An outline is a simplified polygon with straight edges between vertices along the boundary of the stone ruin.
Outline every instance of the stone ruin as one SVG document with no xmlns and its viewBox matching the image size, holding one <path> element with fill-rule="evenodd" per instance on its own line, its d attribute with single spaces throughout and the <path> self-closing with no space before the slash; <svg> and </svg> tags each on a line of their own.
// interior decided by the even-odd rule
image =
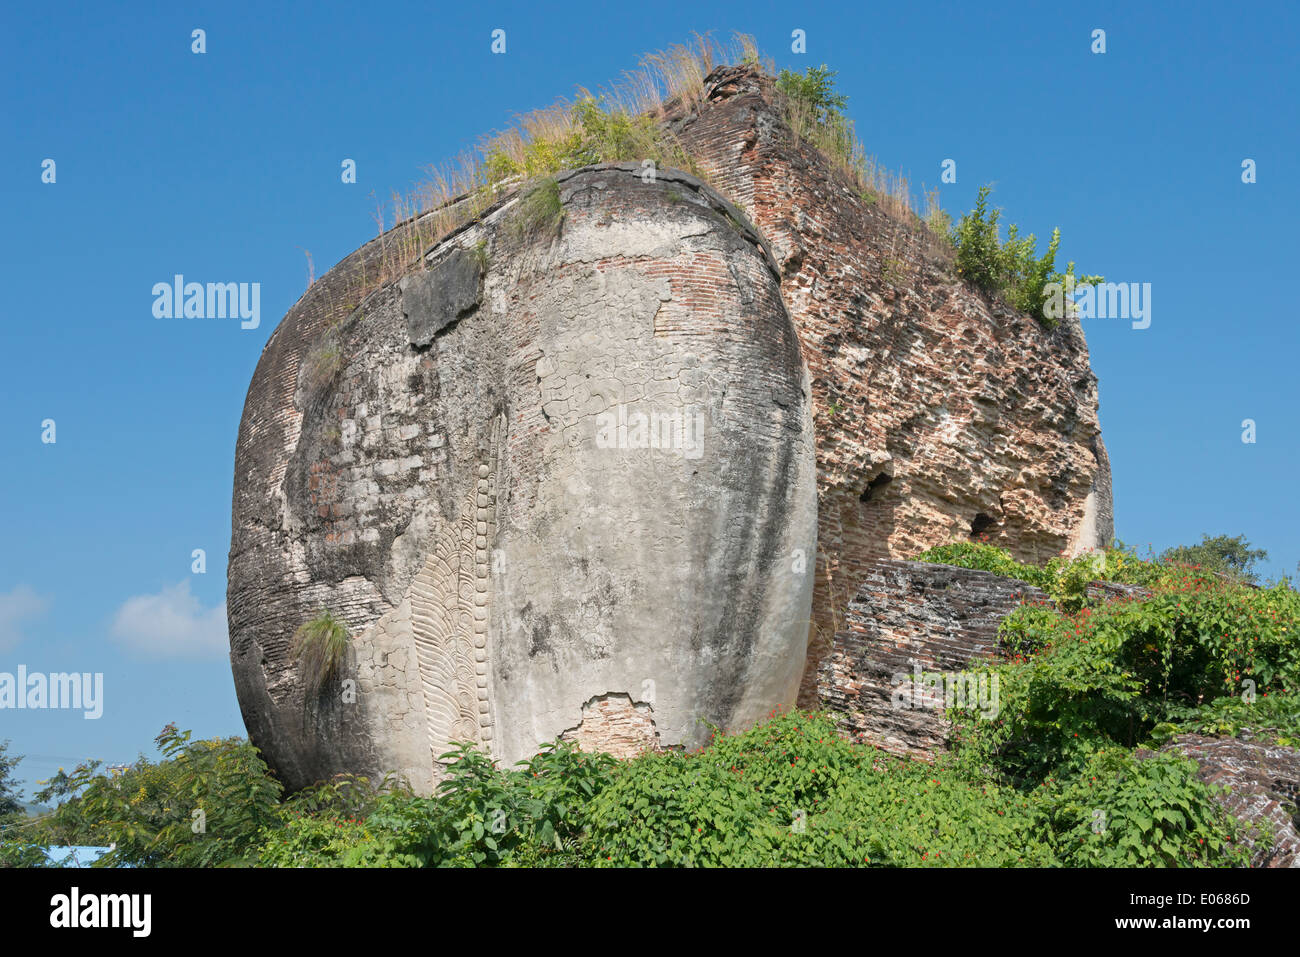
<svg viewBox="0 0 1300 957">
<path fill-rule="evenodd" d="M 506 194 L 358 301 L 348 292 L 377 274 L 386 252 L 417 235 L 418 218 L 363 246 L 311 286 L 270 337 L 248 391 L 236 451 L 228 607 L 235 684 L 250 737 L 290 790 L 341 772 L 401 774 L 426 794 L 436 785 L 452 742 L 473 742 L 507 765 L 557 737 L 626 755 L 645 747 L 698 747 L 711 725 L 739 731 L 779 707 L 818 705 L 818 676 L 872 567 L 960 537 L 983 536 L 1027 562 L 1092 549 L 1112 537 L 1109 467 L 1097 420 L 1097 390 L 1081 328 L 1069 319 L 1052 330 L 963 284 L 917 225 L 891 217 L 787 126 L 769 78 L 747 67 L 721 67 L 709 76 L 698 105 L 668 104 L 666 122 L 697 163 L 701 177 L 662 168 L 650 179 L 636 162 L 589 167 L 555 176 L 557 214 L 539 217 L 528 195 Z M 313 696 L 292 651 L 294 631 L 324 609 L 341 618 L 351 636 L 339 688 Z"/>
</svg>

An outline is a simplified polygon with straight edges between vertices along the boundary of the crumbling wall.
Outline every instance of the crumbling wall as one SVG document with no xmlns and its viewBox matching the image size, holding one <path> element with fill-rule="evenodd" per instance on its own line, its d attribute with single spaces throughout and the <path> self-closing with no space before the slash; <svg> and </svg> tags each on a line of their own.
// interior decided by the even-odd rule
<svg viewBox="0 0 1300 957">
<path fill-rule="evenodd" d="M 1300 775 L 1300 750 L 1252 737 L 1219 738 L 1189 734 L 1176 737 L 1166 748 L 1198 762 L 1198 779 L 1223 788 L 1216 796 L 1230 812 L 1247 826 L 1246 840 L 1252 851 L 1251 864 L 1256 867 L 1300 867 Z M 1261 840 L 1262 824 L 1272 831 L 1272 841 Z"/>
<path fill-rule="evenodd" d="M 810 371 L 817 430 L 819 557 L 808 661 L 799 701 L 814 703 L 817 668 L 837 628 L 836 617 L 876 558 L 909 558 L 934 545 L 979 534 L 1030 563 L 1109 544 L 1112 531 L 1110 470 L 1097 419 L 1098 395 L 1083 334 L 1073 321 L 1051 330 L 957 281 L 946 255 L 913 224 L 896 221 L 813 148 L 795 141 L 780 108 L 772 80 L 744 67 L 724 67 L 709 76 L 699 109 L 678 108 L 670 124 L 718 187 L 744 210 L 769 242 L 781 267 L 781 285 Z"/>
<path fill-rule="evenodd" d="M 996 710 L 996 687 L 959 681 L 955 673 L 994 660 L 998 651 L 998 631 L 1001 621 L 1023 602 L 1047 600 L 1045 593 L 1027 583 L 986 572 L 933 563 L 883 560 L 872 563 L 864 570 L 862 584 L 846 609 L 843 623 L 818 669 L 818 705 L 836 713 L 839 725 L 856 739 L 898 754 L 929 758 L 943 748 L 947 725 L 945 709 L 959 695 L 970 704 Z"/>
</svg>

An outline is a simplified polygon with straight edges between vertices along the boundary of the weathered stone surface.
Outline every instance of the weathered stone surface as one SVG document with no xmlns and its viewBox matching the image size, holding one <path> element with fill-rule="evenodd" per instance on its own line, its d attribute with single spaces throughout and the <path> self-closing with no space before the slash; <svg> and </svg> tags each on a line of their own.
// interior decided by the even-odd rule
<svg viewBox="0 0 1300 957">
<path fill-rule="evenodd" d="M 990 686 L 959 684 L 953 673 L 991 661 L 999 651 L 998 630 L 1002 620 L 1024 601 L 1047 601 L 1047 595 L 1025 582 L 981 571 L 924 562 L 882 560 L 871 563 L 827 654 L 819 664 L 818 705 L 836 713 L 839 725 L 856 739 L 895 753 L 929 758 L 944 748 L 947 725 L 944 704 L 951 704 L 950 689 L 958 689 L 972 705 L 982 702 L 997 707 Z M 942 686 L 927 686 L 919 673 L 945 673 Z"/>
<path fill-rule="evenodd" d="M 1098 397 L 1086 344 L 1076 321 L 1051 330 L 956 281 L 951 266 L 919 230 L 900 223 L 861 196 L 853 183 L 807 144 L 796 144 L 775 103 L 772 81 L 742 67 L 723 67 L 709 76 L 698 112 L 677 111 L 671 125 L 719 187 L 766 237 L 782 267 L 782 287 L 811 375 L 817 434 L 819 557 L 809 658 L 799 702 L 815 703 L 818 664 L 829 648 L 839 614 L 875 558 L 909 558 L 935 545 L 981 533 L 1023 561 L 1038 563 L 1064 551 L 1073 554 L 1109 543 L 1112 534 L 1110 470 L 1097 419 Z"/>
<path fill-rule="evenodd" d="M 1091 603 L 1103 603 L 1115 601 L 1142 599 L 1151 596 L 1151 590 L 1140 586 L 1117 582 L 1095 581 L 1085 585 L 1085 596 Z"/>
<path fill-rule="evenodd" d="M 269 341 L 250 388 L 238 442 L 228 606 L 236 684 L 249 735 L 291 788 L 340 772 L 400 772 L 426 792 L 440 773 L 436 758 L 455 740 L 475 741 L 508 764 L 566 732 L 581 740 L 642 738 L 666 746 L 694 746 L 708 739 L 707 721 L 737 730 L 795 699 L 805 656 L 812 578 L 791 572 L 789 555 L 815 550 L 815 464 L 807 377 L 773 264 L 760 240 L 722 198 L 688 175 L 669 173 L 644 184 L 638 163 L 561 174 L 562 229 L 528 230 L 514 199 L 500 204 L 428 253 L 429 270 L 383 286 L 350 311 L 335 308 L 336 278 L 361 271 L 374 245 L 345 260 L 290 312 Z M 357 682 L 354 704 L 336 693 L 308 702 L 289 646 L 294 629 L 324 607 L 343 618 L 354 636 L 343 678 Z M 477 289 L 470 252 L 488 262 Z M 324 348 L 338 353 L 336 364 L 310 360 Z"/>
<path fill-rule="evenodd" d="M 702 718 L 736 729 L 785 703 L 816 704 L 818 669 L 838 629 L 838 615 L 874 563 L 978 532 L 1029 562 L 1106 543 L 1111 535 L 1109 469 L 1097 422 L 1097 394 L 1081 329 L 1068 322 L 1053 331 L 965 287 L 917 230 L 885 216 L 811 148 L 794 142 L 775 103 L 770 80 L 730 67 L 711 75 L 698 111 L 669 110 L 668 122 L 707 172 L 711 187 L 670 169 L 643 183 L 639 162 L 561 174 L 562 227 L 519 230 L 519 200 L 505 197 L 428 253 L 425 266 L 355 302 L 345 290 L 411 237 L 408 223 L 357 251 L 314 285 L 271 337 L 249 390 L 237 451 L 228 608 L 236 682 L 249 733 L 292 787 L 338 771 L 399 771 L 429 789 L 449 740 L 474 740 L 510 761 L 562 733 L 588 742 L 642 739 L 669 747 L 703 742 Z M 325 607 L 351 626 L 357 703 L 304 702 L 289 644 L 293 629 Z M 618 438 L 640 411 L 703 424 L 704 451 L 601 447 L 599 420 L 612 415 Z"/>
<path fill-rule="evenodd" d="M 421 349 L 433 341 L 434 336 L 478 305 L 482 272 L 480 261 L 473 253 L 454 246 L 443 258 L 426 270 L 402 278 L 399 283 L 402 294 L 402 310 L 406 320 L 408 338 L 411 345 Z"/>
<path fill-rule="evenodd" d="M 1272 842 L 1260 841 L 1258 829 L 1247 840 L 1252 850 L 1252 867 L 1300 867 L 1300 814 L 1296 811 L 1300 800 L 1300 751 L 1248 737 L 1220 738 L 1189 734 L 1177 737 L 1162 749 L 1176 751 L 1196 761 L 1199 767 L 1198 776 L 1202 781 L 1226 787 L 1228 792 L 1219 794 L 1219 799 L 1230 812 L 1250 828 L 1266 822 L 1273 832 Z"/>
</svg>

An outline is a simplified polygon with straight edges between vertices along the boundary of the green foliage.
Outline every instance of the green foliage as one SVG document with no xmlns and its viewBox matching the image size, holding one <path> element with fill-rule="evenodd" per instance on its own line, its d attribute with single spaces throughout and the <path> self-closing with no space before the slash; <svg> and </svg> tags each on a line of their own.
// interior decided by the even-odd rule
<svg viewBox="0 0 1300 957">
<path fill-rule="evenodd" d="M 585 96 L 571 106 L 572 126 L 567 131 L 546 135 L 535 135 L 522 145 L 517 156 L 512 156 L 502 148 L 489 152 L 483 160 L 481 176 L 489 187 L 511 178 L 531 179 L 551 176 L 560 171 L 601 163 L 653 160 L 658 168 L 671 167 L 697 172 L 697 164 L 676 138 L 649 115 L 633 115 L 621 110 L 604 109 L 603 99 Z"/>
<path fill-rule="evenodd" d="M 828 714 L 795 713 L 774 719 L 744 734 L 715 737 L 710 747 L 694 754 L 650 753 L 624 765 L 614 784 L 594 801 L 588 860 L 600 866 L 937 866 L 1047 864 L 1046 848 L 1027 833 L 1030 805 L 1007 790 L 969 781 L 920 762 L 899 759 L 841 737 Z"/>
<path fill-rule="evenodd" d="M 563 865 L 576 863 L 575 849 L 585 829 L 590 800 L 607 785 L 616 762 L 608 756 L 583 754 L 568 743 L 544 747 L 540 753 L 509 771 L 500 770 L 486 755 L 463 743 L 442 758 L 452 762 L 436 799 L 418 798 L 405 791 L 382 795 L 364 820 L 327 813 L 323 818 L 290 814 L 284 832 L 267 829 L 260 861 L 271 866 L 480 866 Z"/>
<path fill-rule="evenodd" d="M 276 803 L 268 774 L 246 744 L 189 741 L 170 728 L 159 738 L 170 758 L 156 766 L 142 762 L 117 779 L 71 775 L 66 786 L 81 792 L 56 811 L 76 837 L 63 843 L 119 843 L 103 864 L 207 866 L 248 863 L 277 867 L 568 866 L 1076 866 L 1236 864 L 1243 858 L 1235 826 L 1193 775 L 1191 765 L 1164 754 L 1142 760 L 1113 744 L 1080 750 L 1075 762 L 1028 784 L 1014 782 L 1004 766 L 972 763 L 979 740 L 932 764 L 899 758 L 843 738 L 829 715 L 795 712 L 736 735 L 716 734 L 710 745 L 693 753 L 655 752 L 622 762 L 560 743 L 507 771 L 467 744 L 442 757 L 451 764 L 436 798 L 419 798 L 399 782 L 340 777 Z M 193 835 L 186 806 L 194 794 L 208 811 L 207 835 Z M 218 807 L 258 809 L 232 819 Z M 240 767 L 222 772 L 222 751 Z M 999 751 L 985 748 L 983 759 L 999 761 Z"/>
<path fill-rule="evenodd" d="M 1047 591 L 1053 600 L 1025 603 L 1002 623 L 1000 637 L 1007 658 L 986 668 L 999 690 L 999 715 L 988 721 L 971 709 L 954 709 L 947 767 L 957 774 L 994 781 L 1035 797 L 1035 830 L 1065 866 L 1162 866 L 1243 865 L 1249 857 L 1240 827 L 1213 798 L 1213 790 L 1196 779 L 1194 765 L 1172 753 L 1151 753 L 1133 749 L 1164 744 L 1179 733 L 1235 734 L 1248 730 L 1293 745 L 1300 730 L 1300 596 L 1284 583 L 1256 590 L 1183 564 L 1143 561 L 1119 544 L 1100 555 L 1054 560 L 1039 570 L 1016 562 L 1004 551 L 985 544 L 959 543 L 926 552 L 923 559 L 979 568 L 1030 581 Z M 1089 602 L 1084 591 L 1090 580 L 1120 581 L 1150 588 L 1150 597 Z"/>
<path fill-rule="evenodd" d="M 1068 612 L 1077 611 L 1085 605 L 1087 585 L 1097 580 L 1150 587 L 1158 582 L 1169 581 L 1181 582 L 1189 578 L 1189 571 L 1183 568 L 1141 561 L 1131 549 L 1119 544 L 1099 552 L 1084 553 L 1073 558 L 1055 557 L 1042 566 L 1018 562 L 1003 548 L 981 541 L 958 541 L 946 545 L 936 546 L 917 556 L 917 560 L 981 570 L 1024 581 L 1046 592 L 1061 609 Z"/>
<path fill-rule="evenodd" d="M 1051 573 L 1039 567 L 1018 562 L 1004 549 L 987 543 L 958 541 L 945 545 L 934 547 L 918 556 L 915 560 L 944 564 L 985 571 L 1004 576 L 1019 579 L 1041 588 L 1047 589 L 1056 580 Z"/>
<path fill-rule="evenodd" d="M 988 197 L 992 187 L 982 186 L 978 193 L 975 207 L 952 227 L 950 239 L 956 250 L 956 270 L 962 278 L 991 295 L 1001 295 L 1012 307 L 1032 314 L 1047 326 L 1056 325 L 1047 304 L 1052 297 L 1049 284 L 1068 285 L 1072 288 L 1103 282 L 1102 276 L 1075 276 L 1072 261 L 1063 273 L 1056 269 L 1055 263 L 1061 232 L 1056 228 L 1044 254 L 1040 257 L 1037 253 L 1037 239 L 1033 234 L 1021 237 L 1017 226 L 1010 225 L 1005 242 L 1000 238 L 999 225 L 1001 209 L 989 208 Z"/>
<path fill-rule="evenodd" d="M 13 779 L 13 771 L 23 758 L 8 755 L 9 740 L 0 742 L 0 868 L 13 867 L 44 867 L 48 863 L 42 850 L 33 840 L 33 821 L 25 815 L 21 793 Z"/>
<path fill-rule="evenodd" d="M 297 814 L 290 814 L 283 825 L 264 830 L 256 864 L 266 867 L 399 866 L 419 866 L 416 860 L 405 861 L 392 854 L 376 860 L 374 853 L 376 835 L 359 820 Z"/>
<path fill-rule="evenodd" d="M 290 816 L 284 828 L 267 831 L 260 862 L 275 866 L 1009 866 L 1238 863 L 1233 826 L 1191 773 L 1190 765 L 1165 756 L 1139 762 L 1121 751 L 1092 754 L 1077 777 L 1021 791 L 989 775 L 972 775 L 960 761 L 931 764 L 898 758 L 844 739 L 826 714 L 797 713 L 775 718 L 741 735 L 719 735 L 701 751 L 649 753 L 625 763 L 579 753 L 566 746 L 551 748 L 509 772 L 466 745 L 453 752 L 451 776 L 435 800 L 386 794 L 367 817 Z M 1098 809 L 1108 827 L 1097 829 Z"/>
<path fill-rule="evenodd" d="M 51 866 L 41 846 L 31 842 L 27 836 L 29 828 L 21 824 L 12 824 L 9 828 L 0 831 L 0 869 L 9 868 L 43 868 Z"/>
<path fill-rule="evenodd" d="M 99 762 L 91 762 L 51 783 L 38 797 L 42 802 L 58 796 L 68 796 L 41 826 L 47 844 L 117 845 L 99 862 L 99 866 L 208 866 L 243 863 L 256 848 L 263 826 L 277 819 L 280 785 L 272 778 L 257 749 L 241 739 L 215 739 L 190 742 L 191 733 L 168 725 L 156 739 L 165 759 L 154 764 L 143 757 L 123 773 L 107 776 L 98 773 Z"/>
<path fill-rule="evenodd" d="M 337 676 L 346 657 L 349 640 L 347 628 L 343 622 L 327 610 L 322 610 L 316 617 L 300 626 L 294 634 L 291 652 L 299 662 L 302 669 L 308 698 L 318 695 L 323 688 Z"/>
<path fill-rule="evenodd" d="M 480 270 L 485 272 L 489 266 L 488 242 L 484 239 L 475 244 L 471 252 L 479 266 Z"/>
<path fill-rule="evenodd" d="M 13 770 L 22 760 L 22 756 L 9 757 L 7 753 L 10 743 L 9 739 L 0 743 L 0 823 L 10 816 L 21 814 L 23 810 L 21 793 L 13 779 Z"/>
<path fill-rule="evenodd" d="M 1164 752 L 1140 759 L 1122 749 L 1111 748 L 1092 752 L 1079 774 L 1066 781 L 1048 780 L 1038 801 L 1040 829 L 1047 832 L 1060 864 L 1072 867 L 1163 867 L 1219 865 L 1247 866 L 1250 851 L 1240 839 L 1239 830 L 1217 805 L 1208 800 L 1208 789 L 1195 778 L 1195 763 Z"/>
<path fill-rule="evenodd" d="M 1146 579 L 1152 596 L 1062 610 L 1042 604 L 1022 606 L 1002 623 L 1001 637 L 1012 657 L 991 669 L 999 680 L 1001 716 L 995 723 L 976 723 L 969 714 L 958 720 L 954 737 L 970 767 L 992 768 L 1018 784 L 1038 784 L 1051 775 L 1080 769 L 1093 751 L 1114 747 L 1132 748 L 1147 741 L 1162 742 L 1181 730 L 1271 728 L 1284 738 L 1296 730 L 1294 694 L 1300 687 L 1300 596 L 1284 584 L 1257 590 L 1217 578 L 1203 578 L 1182 567 L 1140 562 L 1129 556 L 1127 563 L 1109 568 L 1117 576 Z"/>
<path fill-rule="evenodd" d="M 803 74 L 788 70 L 782 70 L 777 79 L 777 89 L 811 112 L 814 119 L 820 122 L 831 122 L 841 115 L 847 104 L 847 97 L 834 91 L 834 77 L 838 74 L 824 64 L 818 67 L 811 67 Z"/>
<path fill-rule="evenodd" d="M 1224 575 L 1253 584 L 1259 580 L 1254 568 L 1255 562 L 1267 561 L 1267 551 L 1263 549 L 1252 549 L 1244 535 L 1232 536 L 1222 535 L 1212 536 L 1205 534 L 1199 544 L 1173 547 L 1163 552 L 1161 558 L 1166 562 L 1188 565 L 1206 572 Z"/>
<path fill-rule="evenodd" d="M 1254 737 L 1273 741 L 1284 747 L 1300 748 L 1300 691 L 1265 693 L 1253 697 L 1237 695 L 1221 697 L 1200 706 L 1182 706 L 1172 703 L 1167 709 L 1167 720 L 1153 728 L 1152 738 L 1161 744 L 1178 733 L 1191 732 L 1207 735 L 1235 737 L 1247 731 Z"/>
<path fill-rule="evenodd" d="M 798 137 L 811 141 L 814 146 L 838 162 L 855 170 L 865 162 L 851 124 L 843 111 L 847 104 L 847 97 L 834 91 L 834 78 L 837 74 L 824 65 L 817 67 L 811 67 L 803 74 L 787 70 L 780 71 L 775 87 L 786 97 L 784 103 L 786 119 Z"/>
<path fill-rule="evenodd" d="M 511 221 L 512 231 L 518 237 L 558 231 L 564 217 L 558 182 L 551 176 L 542 180 L 525 192 L 519 201 L 518 208 Z"/>
</svg>

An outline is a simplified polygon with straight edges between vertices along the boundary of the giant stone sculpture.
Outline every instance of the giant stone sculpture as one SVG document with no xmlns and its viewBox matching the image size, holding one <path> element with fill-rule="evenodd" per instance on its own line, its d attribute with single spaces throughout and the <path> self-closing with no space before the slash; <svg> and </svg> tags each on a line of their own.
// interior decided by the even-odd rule
<svg viewBox="0 0 1300 957">
<path fill-rule="evenodd" d="M 292 310 L 269 340 L 250 387 L 238 442 L 228 603 L 235 680 L 250 736 L 291 789 L 339 772 L 399 772 L 426 793 L 435 785 L 453 741 L 473 742 L 507 764 L 562 736 L 613 751 L 703 744 L 711 724 L 738 729 L 795 700 L 805 660 L 813 582 L 806 565 L 816 546 L 816 484 L 808 377 L 770 253 L 739 210 L 691 176 L 663 170 L 650 182 L 634 164 L 589 168 L 555 177 L 559 216 L 536 214 L 532 197 L 511 197 L 436 245 L 410 273 L 353 303 L 336 303 L 345 278 L 366 266 L 373 244 L 344 261 Z M 353 636 L 339 682 L 312 696 L 291 650 L 294 630 L 323 608 L 343 618 Z"/>
</svg>

